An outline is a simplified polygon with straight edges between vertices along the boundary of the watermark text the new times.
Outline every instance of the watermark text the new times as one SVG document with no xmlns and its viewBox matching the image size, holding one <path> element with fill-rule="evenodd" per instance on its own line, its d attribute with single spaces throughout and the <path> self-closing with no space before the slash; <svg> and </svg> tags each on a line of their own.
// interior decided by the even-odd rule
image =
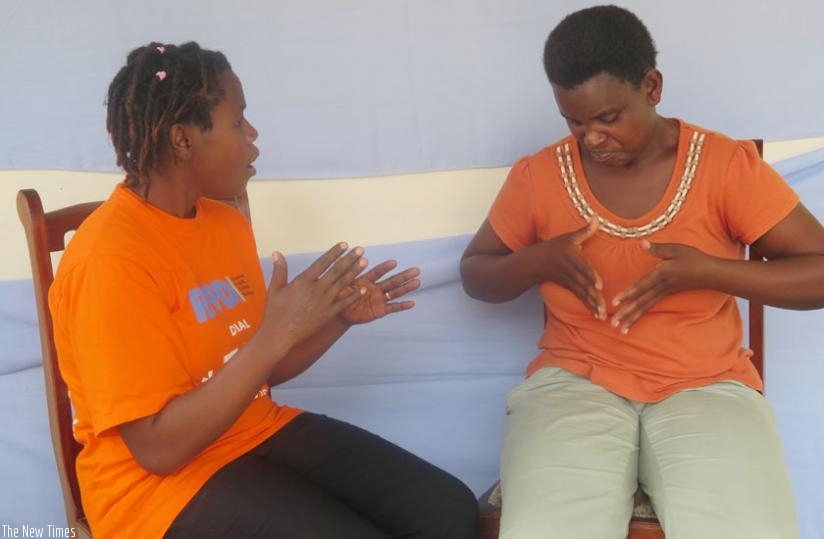
<svg viewBox="0 0 824 539">
<path fill-rule="evenodd" d="M 51 525 L 43 526 L 30 526 L 26 525 L 18 526 L 11 526 L 3 523 L 0 532 L 0 537 L 5 538 L 73 538 L 77 536 L 74 528 L 63 527 Z"/>
</svg>

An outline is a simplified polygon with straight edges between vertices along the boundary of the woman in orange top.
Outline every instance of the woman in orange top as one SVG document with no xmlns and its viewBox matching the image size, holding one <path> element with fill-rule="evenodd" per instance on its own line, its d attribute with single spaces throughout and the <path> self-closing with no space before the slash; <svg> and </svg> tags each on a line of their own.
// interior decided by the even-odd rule
<svg viewBox="0 0 824 539">
<path fill-rule="evenodd" d="M 242 85 L 221 53 L 201 49 L 195 42 L 177 46 L 154 43 L 134 50 L 109 87 L 107 126 L 126 178 L 78 230 L 61 261 L 50 295 L 60 367 L 70 391 L 75 414 L 75 436 L 83 446 L 76 463 L 84 508 L 95 537 L 289 537 L 474 537 L 478 508 L 472 493 L 457 479 L 380 438 L 348 424 L 271 402 L 268 388 L 292 378 L 313 364 L 350 326 L 412 308 L 413 302 L 399 299 L 420 286 L 415 268 L 384 278 L 397 264 L 388 260 L 367 272 L 363 249 L 337 244 L 289 283 L 285 258 L 275 252 L 272 282 L 266 291 L 250 223 L 236 210 L 207 198 L 228 199 L 242 195 L 254 170 L 257 132 L 245 117 Z"/>
<path fill-rule="evenodd" d="M 599 6 L 570 14 L 550 33 L 545 48 L 544 64 L 561 114 L 566 120 L 572 135 L 516 162 L 483 224 L 465 251 L 461 264 L 464 288 L 473 297 L 492 302 L 508 301 L 537 284 L 547 309 L 546 328 L 524 382 L 509 395 L 501 464 L 503 504 L 501 538 L 566 537 L 625 538 L 638 484 L 648 493 L 668 537 L 789 538 L 798 536 L 790 485 L 772 412 L 761 394 L 762 384 L 744 348 L 735 295 L 782 308 L 809 309 L 824 307 L 824 230 L 780 176 L 760 159 L 754 146 L 655 112 L 663 89 L 663 76 L 656 68 L 654 42 L 637 16 L 616 6 Z M 743 260 L 745 245 L 752 245 L 770 260 L 764 263 Z"/>
</svg>

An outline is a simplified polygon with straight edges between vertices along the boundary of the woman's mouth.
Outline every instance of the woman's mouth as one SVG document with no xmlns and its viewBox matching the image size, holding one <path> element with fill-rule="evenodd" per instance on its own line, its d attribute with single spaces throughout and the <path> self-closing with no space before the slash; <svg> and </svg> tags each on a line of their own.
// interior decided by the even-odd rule
<svg viewBox="0 0 824 539">
<path fill-rule="evenodd" d="M 254 151 L 254 155 L 252 159 L 248 162 L 247 167 L 251 172 L 253 174 L 257 173 L 256 172 L 256 168 L 252 164 L 259 156 L 259 151 L 255 146 Z"/>
<path fill-rule="evenodd" d="M 606 151 L 593 151 L 589 150 L 587 152 L 591 160 L 595 162 L 601 163 L 613 161 L 620 157 L 620 155 L 618 152 Z"/>
</svg>

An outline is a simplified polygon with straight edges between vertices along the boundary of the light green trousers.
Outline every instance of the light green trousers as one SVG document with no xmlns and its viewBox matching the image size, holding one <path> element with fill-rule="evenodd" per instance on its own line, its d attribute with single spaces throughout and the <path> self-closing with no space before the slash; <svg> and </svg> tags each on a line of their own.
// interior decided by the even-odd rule
<svg viewBox="0 0 824 539">
<path fill-rule="evenodd" d="M 633 505 L 633 494 L 639 484 L 648 493 L 668 539 L 796 539 L 799 535 L 791 486 L 772 411 L 762 394 L 736 382 L 722 382 L 676 394 L 657 404 L 630 401 L 561 368 L 543 368 L 512 391 L 507 401 L 508 416 L 501 458 L 503 506 L 500 537 L 508 539 L 625 539 Z"/>
</svg>

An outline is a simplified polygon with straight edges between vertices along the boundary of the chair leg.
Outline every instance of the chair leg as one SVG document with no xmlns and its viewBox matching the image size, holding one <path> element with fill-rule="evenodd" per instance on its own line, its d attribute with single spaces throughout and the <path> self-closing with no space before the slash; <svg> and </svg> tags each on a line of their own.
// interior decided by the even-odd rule
<svg viewBox="0 0 824 539">
<path fill-rule="evenodd" d="M 498 539 L 500 528 L 500 512 L 490 514 L 481 514 L 479 521 L 477 535 L 477 539 Z"/>
<path fill-rule="evenodd" d="M 630 523 L 628 533 L 628 539 L 664 539 L 665 537 L 664 533 L 658 521 L 652 520 L 645 520 L 633 519 Z"/>
</svg>

